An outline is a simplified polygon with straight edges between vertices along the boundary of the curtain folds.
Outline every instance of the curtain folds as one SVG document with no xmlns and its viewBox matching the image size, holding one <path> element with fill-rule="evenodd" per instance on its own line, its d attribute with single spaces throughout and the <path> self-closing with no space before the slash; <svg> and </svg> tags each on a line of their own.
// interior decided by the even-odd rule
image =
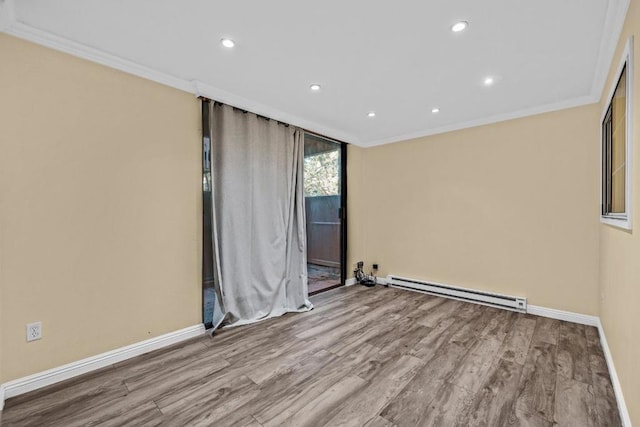
<svg viewBox="0 0 640 427">
<path fill-rule="evenodd" d="M 212 162 L 213 234 L 217 292 L 222 302 L 222 310 L 226 313 L 225 324 L 238 325 L 250 323 L 289 312 L 306 311 L 313 307 L 308 299 L 306 253 L 306 238 L 303 179 L 303 130 L 259 117 L 255 114 L 243 112 L 226 105 L 210 102 L 210 126 L 212 141 L 211 158 Z"/>
</svg>

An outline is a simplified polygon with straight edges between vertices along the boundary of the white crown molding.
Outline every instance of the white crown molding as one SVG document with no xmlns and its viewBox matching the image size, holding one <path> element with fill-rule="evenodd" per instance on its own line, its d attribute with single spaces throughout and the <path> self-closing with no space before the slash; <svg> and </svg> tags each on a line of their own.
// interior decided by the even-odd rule
<svg viewBox="0 0 640 427">
<path fill-rule="evenodd" d="M 14 36 L 76 56 L 187 92 L 213 99 L 262 115 L 294 125 L 346 142 L 363 147 L 369 147 L 402 141 L 510 120 L 594 103 L 599 101 L 623 25 L 630 0 L 609 0 L 603 30 L 603 35 L 599 48 L 597 67 L 595 71 L 590 95 L 522 110 L 416 132 L 367 141 L 361 141 L 356 137 L 339 130 L 327 127 L 268 106 L 197 81 L 184 79 L 152 69 L 137 63 L 70 40 L 33 27 L 16 20 L 14 10 L 14 0 L 0 0 L 0 30 Z"/>
<path fill-rule="evenodd" d="M 4 383 L 0 387 L 0 408 L 4 407 L 4 399 L 9 398 L 48 386 L 66 380 L 79 376 L 137 356 L 156 350 L 193 338 L 204 335 L 205 329 L 202 323 L 173 332 L 100 354 L 45 371 Z"/>
<path fill-rule="evenodd" d="M 592 96 L 597 99 L 596 103 L 601 99 L 608 75 L 623 28 L 627 12 L 630 4 L 630 0 L 610 0 L 607 5 L 607 9 L 605 21 L 602 31 L 602 35 L 598 52 L 598 59 L 592 85 L 591 92 Z"/>
<path fill-rule="evenodd" d="M 615 52 L 624 24 L 630 0 L 608 0 L 607 5 L 607 10 L 602 32 L 602 36 L 598 52 L 598 57 L 590 95 L 584 96 L 562 101 L 479 119 L 458 123 L 421 131 L 364 142 L 360 145 L 364 147 L 370 147 L 430 136 L 475 127 L 497 123 L 504 121 L 526 117 L 596 103 L 600 101 Z"/>
<path fill-rule="evenodd" d="M 194 90 L 191 82 L 150 68 L 129 60 L 102 51 L 27 25 L 16 20 L 10 27 L 4 30 L 7 34 L 78 57 L 125 72 L 149 80 L 190 93 Z"/>
<path fill-rule="evenodd" d="M 361 144 L 365 147 L 370 147 L 420 138 L 450 132 L 475 127 L 497 123 L 504 121 L 532 116 L 545 113 L 592 104 L 598 102 L 599 98 L 588 95 L 567 100 L 521 110 L 468 121 L 425 130 L 376 140 Z"/>
<path fill-rule="evenodd" d="M 597 325 L 601 344 L 609 372 L 610 377 L 614 391 L 622 424 L 625 427 L 632 427 L 630 415 L 625 401 L 621 385 L 619 379 L 605 334 L 603 325 L 598 317 L 598 323 Z"/>
<path fill-rule="evenodd" d="M 358 139 L 352 135 L 339 131 L 279 110 L 269 106 L 231 93 L 196 80 L 193 80 L 193 91 L 196 96 L 208 98 L 246 110 L 256 114 L 306 129 L 325 136 L 330 137 L 343 142 L 351 143 L 357 145 L 362 145 Z"/>
<path fill-rule="evenodd" d="M 1 30 L 10 35 L 78 57 L 183 91 L 215 100 L 261 115 L 284 122 L 345 142 L 353 143 L 359 145 L 358 139 L 352 135 L 339 131 L 276 109 L 267 105 L 245 98 L 195 80 L 188 80 L 177 77 L 100 50 L 36 28 L 14 20 Z M 9 2 L 14 0 L 3 0 Z"/>
</svg>

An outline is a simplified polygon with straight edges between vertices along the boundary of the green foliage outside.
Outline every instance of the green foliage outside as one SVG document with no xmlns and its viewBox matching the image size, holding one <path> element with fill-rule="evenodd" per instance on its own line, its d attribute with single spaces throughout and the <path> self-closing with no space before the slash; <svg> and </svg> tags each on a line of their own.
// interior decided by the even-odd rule
<svg viewBox="0 0 640 427">
<path fill-rule="evenodd" d="M 339 150 L 328 152 L 307 157 L 304 160 L 304 188 L 306 197 L 338 195 L 340 183 L 339 180 Z"/>
</svg>

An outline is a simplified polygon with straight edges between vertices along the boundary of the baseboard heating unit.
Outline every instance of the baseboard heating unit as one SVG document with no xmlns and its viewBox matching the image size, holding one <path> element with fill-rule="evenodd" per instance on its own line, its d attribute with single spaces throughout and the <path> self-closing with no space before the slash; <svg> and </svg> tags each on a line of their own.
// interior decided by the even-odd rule
<svg viewBox="0 0 640 427">
<path fill-rule="evenodd" d="M 435 283 L 401 277 L 393 275 L 388 275 L 386 279 L 387 284 L 394 287 L 418 291 L 438 296 L 500 308 L 525 313 L 527 312 L 527 303 L 526 298 L 505 295 L 483 291 L 481 291 Z"/>
</svg>

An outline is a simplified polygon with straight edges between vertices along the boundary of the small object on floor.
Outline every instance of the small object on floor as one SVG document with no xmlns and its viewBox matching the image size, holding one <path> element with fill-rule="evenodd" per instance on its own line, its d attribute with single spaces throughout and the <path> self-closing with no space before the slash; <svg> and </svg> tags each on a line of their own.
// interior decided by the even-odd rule
<svg viewBox="0 0 640 427">
<path fill-rule="evenodd" d="M 374 287 L 376 284 L 376 278 L 373 274 L 369 275 L 366 274 L 363 269 L 364 263 L 361 261 L 357 263 L 357 266 L 354 271 L 354 275 L 358 283 L 368 287 Z"/>
<path fill-rule="evenodd" d="M 363 279 L 358 283 L 367 287 L 373 287 L 377 284 L 376 283 L 375 279 L 368 277 Z"/>
</svg>

